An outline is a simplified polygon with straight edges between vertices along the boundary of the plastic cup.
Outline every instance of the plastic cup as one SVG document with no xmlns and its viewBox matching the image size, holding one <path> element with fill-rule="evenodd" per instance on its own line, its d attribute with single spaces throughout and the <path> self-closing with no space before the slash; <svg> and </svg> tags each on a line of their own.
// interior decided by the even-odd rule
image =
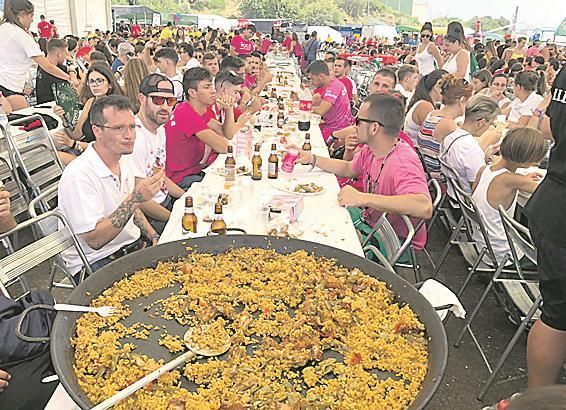
<svg viewBox="0 0 566 410">
<path fill-rule="evenodd" d="M 290 173 L 293 172 L 296 158 L 297 159 L 299 152 L 297 149 L 291 148 L 289 149 L 288 149 L 284 157 L 282 162 L 281 169 L 282 171 Z"/>
</svg>

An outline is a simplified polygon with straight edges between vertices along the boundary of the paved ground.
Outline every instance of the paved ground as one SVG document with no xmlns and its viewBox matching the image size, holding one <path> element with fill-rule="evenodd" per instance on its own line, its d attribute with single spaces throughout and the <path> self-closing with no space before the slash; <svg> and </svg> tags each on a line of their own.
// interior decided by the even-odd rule
<svg viewBox="0 0 566 410">
<path fill-rule="evenodd" d="M 475 397 L 488 376 L 488 371 L 469 335 L 465 336 L 460 347 L 455 348 L 453 344 L 463 325 L 462 320 L 451 317 L 445 324 L 449 347 L 448 365 L 442 384 L 427 408 L 431 410 L 450 409 L 478 409 L 498 401 L 526 388 L 526 334 L 521 338 L 483 401 L 479 402 Z M 489 297 L 477 318 L 475 327 L 478 339 L 485 348 L 488 357 L 493 364 L 505 348 L 516 329 L 506 318 L 502 309 L 497 303 L 494 297 Z M 454 290 L 458 290 L 467 272 L 465 260 L 454 248 L 450 253 L 441 270 L 438 279 Z M 432 255 L 433 260 L 437 260 L 447 238 L 440 228 L 434 228 L 430 236 L 428 248 Z M 467 311 L 471 310 L 483 291 L 484 285 L 473 279 L 463 298 L 463 304 Z M 35 270 L 29 277 L 32 287 L 44 286 L 47 281 L 48 266 L 44 265 Z M 56 290 L 56 296 L 61 302 L 64 297 L 65 291 Z M 430 267 L 425 264 L 423 268 L 425 273 L 431 271 Z"/>
</svg>

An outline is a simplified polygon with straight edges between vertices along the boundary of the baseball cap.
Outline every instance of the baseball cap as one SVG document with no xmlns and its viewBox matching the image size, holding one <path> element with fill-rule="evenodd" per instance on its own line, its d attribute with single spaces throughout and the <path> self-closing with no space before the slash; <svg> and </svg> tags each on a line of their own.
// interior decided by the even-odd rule
<svg viewBox="0 0 566 410">
<path fill-rule="evenodd" d="M 129 53 L 134 53 L 135 51 L 134 46 L 131 44 L 127 42 L 123 42 L 118 45 L 118 51 L 119 55 L 125 55 Z"/>
<path fill-rule="evenodd" d="M 174 88 L 173 83 L 169 79 L 164 76 L 160 74 L 152 73 L 154 74 L 150 74 L 143 79 L 140 84 L 139 92 L 145 95 L 158 92 L 168 93 L 174 96 Z M 172 86 L 169 88 L 161 88 L 158 86 L 160 82 L 164 81 L 168 82 Z"/>
</svg>

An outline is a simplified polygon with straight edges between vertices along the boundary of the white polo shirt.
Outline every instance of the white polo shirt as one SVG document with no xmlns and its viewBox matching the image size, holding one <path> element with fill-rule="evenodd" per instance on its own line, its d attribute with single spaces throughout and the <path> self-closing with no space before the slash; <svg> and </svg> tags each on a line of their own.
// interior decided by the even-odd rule
<svg viewBox="0 0 566 410">
<path fill-rule="evenodd" d="M 153 166 L 165 167 L 166 159 L 165 143 L 166 139 L 165 131 L 163 126 L 159 127 L 155 135 L 145 127 L 137 115 L 135 120 L 137 127 L 135 143 L 133 152 L 131 156 L 135 167 L 135 177 L 142 178 L 147 178 L 153 175 Z M 161 204 L 166 198 L 168 192 L 165 184 L 153 199 L 156 203 Z"/>
<path fill-rule="evenodd" d="M 532 116 L 533 110 L 537 108 L 544 99 L 544 98 L 534 91 L 523 101 L 519 100 L 521 99 L 516 98 L 511 102 L 510 107 L 510 111 L 507 120 L 513 122 L 517 123 L 522 116 Z"/>
<path fill-rule="evenodd" d="M 59 209 L 68 220 L 72 229 L 77 236 L 80 244 L 89 262 L 95 262 L 112 254 L 120 248 L 137 240 L 141 234 L 140 229 L 133 223 L 133 215 L 118 236 L 99 250 L 91 249 L 80 235 L 93 231 L 100 220 L 112 214 L 130 193 L 132 193 L 135 185 L 134 166 L 130 156 L 122 156 L 120 160 L 120 177 L 114 175 L 98 155 L 91 143 L 86 150 L 66 167 L 59 182 L 58 191 Z M 77 273 L 83 265 L 75 249 L 71 248 L 62 254 L 64 261 L 72 274 Z"/>
</svg>

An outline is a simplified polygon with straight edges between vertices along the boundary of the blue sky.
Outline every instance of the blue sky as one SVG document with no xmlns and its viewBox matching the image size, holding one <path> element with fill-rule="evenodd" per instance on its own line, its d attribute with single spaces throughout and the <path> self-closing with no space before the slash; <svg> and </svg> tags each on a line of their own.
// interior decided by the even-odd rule
<svg viewBox="0 0 566 410">
<path fill-rule="evenodd" d="M 518 23 L 522 23 L 534 26 L 546 26 L 557 27 L 566 16 L 566 0 L 423 0 L 428 2 L 430 7 L 431 17 L 444 16 L 457 16 L 466 19 L 470 18 L 476 15 L 482 16 L 487 15 L 495 17 L 503 16 L 511 20 L 515 7 L 519 5 Z M 415 0 L 416 3 L 421 0 Z"/>
</svg>

